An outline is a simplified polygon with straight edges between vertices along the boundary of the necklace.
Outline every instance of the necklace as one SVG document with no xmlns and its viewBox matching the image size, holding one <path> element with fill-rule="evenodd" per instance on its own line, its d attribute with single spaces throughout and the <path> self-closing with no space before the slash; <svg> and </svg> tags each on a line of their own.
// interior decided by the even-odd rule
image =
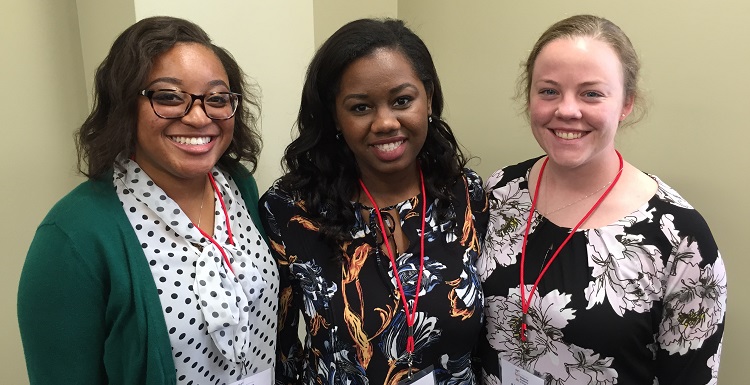
<svg viewBox="0 0 750 385">
<path fill-rule="evenodd" d="M 614 182 L 610 181 L 605 184 L 596 190 L 580 198 L 562 206 L 550 211 L 543 213 L 543 216 L 548 217 L 553 214 L 583 201 L 584 200 L 598 193 L 609 186 Z M 621 166 L 616 175 L 620 175 L 624 169 Z M 545 194 L 546 197 L 546 191 Z"/>
<path fill-rule="evenodd" d="M 203 210 L 205 199 L 206 191 L 205 184 L 204 186 L 201 203 L 199 211 L 199 216 L 197 224 L 197 227 L 200 228 L 202 217 Z"/>
</svg>

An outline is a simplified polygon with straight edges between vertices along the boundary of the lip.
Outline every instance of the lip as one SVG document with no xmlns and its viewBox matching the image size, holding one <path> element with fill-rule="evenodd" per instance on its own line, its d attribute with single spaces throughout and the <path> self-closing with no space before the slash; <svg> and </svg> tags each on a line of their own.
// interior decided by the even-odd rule
<svg viewBox="0 0 750 385">
<path fill-rule="evenodd" d="M 175 146 L 185 152 L 197 155 L 203 154 L 209 152 L 215 145 L 217 141 L 217 136 L 211 135 L 167 135 L 167 140 Z"/>
<path fill-rule="evenodd" d="M 386 162 L 394 161 L 402 156 L 406 149 L 407 140 L 403 137 L 391 137 L 393 138 L 384 139 L 372 142 L 369 146 L 375 156 L 380 160 Z"/>
<path fill-rule="evenodd" d="M 580 139 L 588 135 L 590 131 L 585 131 L 573 129 L 561 129 L 549 128 L 549 130 L 555 138 L 560 139 L 558 140 L 568 141 Z"/>
</svg>

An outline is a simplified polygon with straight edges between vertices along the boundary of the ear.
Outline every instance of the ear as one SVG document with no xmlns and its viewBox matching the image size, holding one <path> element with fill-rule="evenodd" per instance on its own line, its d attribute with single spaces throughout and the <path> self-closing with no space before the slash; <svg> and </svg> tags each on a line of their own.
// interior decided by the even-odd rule
<svg viewBox="0 0 750 385">
<path fill-rule="evenodd" d="M 627 118 L 632 111 L 634 107 L 634 95 L 629 95 L 631 96 L 627 96 L 623 105 L 619 119 L 620 122 Z"/>
<path fill-rule="evenodd" d="M 430 90 L 428 91 L 427 92 L 427 104 L 428 116 L 431 116 L 432 114 L 432 102 L 433 92 L 434 91 Z"/>
</svg>

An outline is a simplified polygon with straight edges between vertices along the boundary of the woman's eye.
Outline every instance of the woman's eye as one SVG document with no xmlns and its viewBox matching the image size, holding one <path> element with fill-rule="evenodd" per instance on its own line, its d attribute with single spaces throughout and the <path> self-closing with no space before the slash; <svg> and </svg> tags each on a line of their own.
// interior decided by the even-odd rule
<svg viewBox="0 0 750 385">
<path fill-rule="evenodd" d="M 158 91 L 153 94 L 152 100 L 160 104 L 170 105 L 174 105 L 183 104 L 184 100 L 181 94 L 177 92 L 163 91 Z"/>
<path fill-rule="evenodd" d="M 403 107 L 404 106 L 408 106 L 412 99 L 409 97 L 404 97 L 406 96 L 397 98 L 394 104 L 394 106 L 399 106 Z"/>
<path fill-rule="evenodd" d="M 229 103 L 229 97 L 228 95 L 220 94 L 215 94 L 205 99 L 207 104 L 214 106 L 219 107 L 223 106 Z"/>
<path fill-rule="evenodd" d="M 588 91 L 583 94 L 583 95 L 588 98 L 596 98 L 604 96 L 600 93 L 595 91 Z"/>
<path fill-rule="evenodd" d="M 351 110 L 355 112 L 364 112 L 368 110 L 368 106 L 364 104 L 358 104 L 351 107 Z"/>
<path fill-rule="evenodd" d="M 541 89 L 539 92 L 539 94 L 543 95 L 548 96 L 556 95 L 557 93 L 555 90 L 551 89 Z"/>
</svg>

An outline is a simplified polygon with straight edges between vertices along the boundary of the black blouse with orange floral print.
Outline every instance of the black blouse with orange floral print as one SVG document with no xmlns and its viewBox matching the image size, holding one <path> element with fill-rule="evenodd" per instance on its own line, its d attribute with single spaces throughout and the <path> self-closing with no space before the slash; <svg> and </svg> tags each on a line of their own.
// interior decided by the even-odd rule
<svg viewBox="0 0 750 385">
<path fill-rule="evenodd" d="M 351 228 L 352 242 L 343 246 L 344 255 L 341 261 L 337 259 L 306 210 L 304 201 L 295 200 L 292 194 L 275 185 L 261 198 L 260 213 L 280 270 L 279 337 L 277 345 L 276 384 L 395 384 L 405 376 L 407 366 L 405 349 L 407 332 L 405 314 L 388 255 L 381 251 L 378 222 L 374 210 L 355 203 L 357 217 Z M 453 185 L 455 200 L 440 223 L 434 214 L 435 200 L 428 201 L 426 217 L 424 269 L 414 329 L 415 343 L 413 367 L 420 370 L 431 367 L 434 372 L 437 384 L 475 384 L 478 380 L 472 368 L 472 358 L 483 320 L 483 298 L 475 266 L 488 221 L 486 198 L 479 175 L 466 168 L 464 178 Z M 411 309 L 419 270 L 422 194 L 380 211 L 396 208 L 399 214 L 401 227 L 410 244 L 396 256 L 396 266 Z M 304 315 L 306 338 L 303 346 L 298 339 L 299 311 Z"/>
</svg>

